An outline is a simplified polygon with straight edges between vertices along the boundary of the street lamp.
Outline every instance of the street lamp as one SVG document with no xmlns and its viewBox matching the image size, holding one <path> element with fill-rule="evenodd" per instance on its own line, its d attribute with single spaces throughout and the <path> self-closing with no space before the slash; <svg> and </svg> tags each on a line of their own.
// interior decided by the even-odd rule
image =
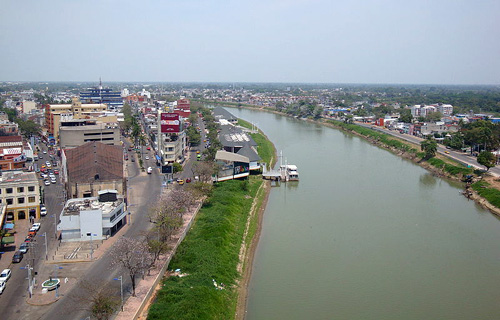
<svg viewBox="0 0 500 320">
<path fill-rule="evenodd" d="M 93 236 L 97 236 L 97 234 L 87 233 L 87 236 L 90 236 L 91 242 L 91 249 L 90 256 L 92 262 L 93 259 Z"/>
<path fill-rule="evenodd" d="M 31 299 L 32 295 L 32 288 L 31 271 L 34 269 L 28 264 L 27 263 L 26 267 L 20 267 L 20 269 L 27 270 L 28 274 L 28 290 L 29 296 Z"/>
<path fill-rule="evenodd" d="M 59 269 L 63 269 L 64 268 L 56 265 L 55 267 L 56 269 L 55 275 L 55 279 L 57 279 L 57 272 Z M 59 295 L 58 292 L 59 283 L 56 287 L 56 294 L 55 296 L 57 299 Z"/>
<path fill-rule="evenodd" d="M 121 309 L 123 312 L 123 279 L 121 275 L 120 277 L 112 279 L 115 280 L 120 281 L 120 285 L 121 301 Z"/>
<path fill-rule="evenodd" d="M 44 237 L 45 242 L 46 260 L 48 260 L 48 252 L 47 239 L 46 232 L 45 232 L 41 235 L 39 236 Z"/>
</svg>

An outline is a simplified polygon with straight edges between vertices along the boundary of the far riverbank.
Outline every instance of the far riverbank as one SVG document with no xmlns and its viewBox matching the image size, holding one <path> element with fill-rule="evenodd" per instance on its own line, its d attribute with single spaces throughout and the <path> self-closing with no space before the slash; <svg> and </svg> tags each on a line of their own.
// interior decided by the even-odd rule
<svg viewBox="0 0 500 320">
<path fill-rule="evenodd" d="M 386 143 L 380 139 L 374 139 L 369 136 L 362 134 L 345 126 L 337 125 L 334 121 L 323 118 L 319 120 L 309 119 L 304 119 L 306 121 L 338 129 L 358 136 L 381 148 L 385 149 L 396 155 L 409 160 L 426 169 L 438 177 L 445 178 L 462 183 L 465 175 L 474 173 L 474 170 L 463 167 L 460 164 L 453 162 L 446 158 L 438 155 L 428 161 L 423 161 L 422 157 L 419 153 L 420 146 L 383 133 L 377 134 L 379 136 L 386 136 L 390 142 L 396 141 L 409 147 L 405 148 L 398 148 Z M 468 199 L 473 200 L 482 207 L 488 210 L 495 215 L 500 217 L 500 182 L 492 176 L 486 173 L 476 176 L 474 181 L 479 183 L 464 185 L 466 188 L 464 194 Z M 247 104 L 237 106 L 232 104 L 210 101 L 212 102 L 204 102 L 208 104 L 212 103 L 232 108 L 239 108 L 263 111 L 284 116 L 291 117 L 287 114 L 268 107 L 247 105 Z M 352 126 L 362 127 L 352 124 Z"/>
</svg>

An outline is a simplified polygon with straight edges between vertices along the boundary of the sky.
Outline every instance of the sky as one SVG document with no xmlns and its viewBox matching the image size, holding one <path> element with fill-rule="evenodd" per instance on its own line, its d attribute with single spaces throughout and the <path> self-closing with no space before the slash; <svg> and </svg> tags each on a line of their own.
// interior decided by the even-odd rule
<svg viewBox="0 0 500 320">
<path fill-rule="evenodd" d="M 500 0 L 494 0 L 205 0 L 143 0 L 139 1 L 117 0 L 2 0 L 0 14 L 0 81 L 97 81 L 101 76 L 103 81 L 172 82 L 270 82 L 411 84 L 500 84 Z"/>
</svg>

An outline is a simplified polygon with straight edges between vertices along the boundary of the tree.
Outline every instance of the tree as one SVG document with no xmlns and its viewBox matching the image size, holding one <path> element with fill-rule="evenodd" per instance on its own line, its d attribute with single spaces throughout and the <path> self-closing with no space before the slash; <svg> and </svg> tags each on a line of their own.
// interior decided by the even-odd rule
<svg viewBox="0 0 500 320">
<path fill-rule="evenodd" d="M 401 111 L 399 120 L 402 122 L 407 123 L 412 123 L 413 119 L 413 117 L 410 109 L 403 109 L 405 110 Z"/>
<path fill-rule="evenodd" d="M 487 168 L 487 172 L 488 170 L 496 165 L 496 156 L 492 153 L 488 151 L 483 151 L 478 155 L 477 160 L 478 163 L 486 167 Z"/>
<path fill-rule="evenodd" d="M 213 162 L 207 161 L 198 161 L 193 164 L 191 169 L 194 175 L 198 176 L 201 182 L 207 183 L 211 183 L 212 181 L 212 176 L 215 172 L 215 165 Z"/>
<path fill-rule="evenodd" d="M 92 316 L 99 320 L 108 320 L 118 308 L 121 303 L 120 299 L 111 285 L 104 285 L 101 281 L 97 282 L 81 281 L 78 286 L 84 293 L 72 298 L 73 299 L 78 301 L 80 305 L 86 305 L 85 309 L 91 312 Z"/>
<path fill-rule="evenodd" d="M 436 140 L 434 140 L 432 136 L 428 136 L 427 139 L 421 142 L 421 150 L 425 152 L 425 159 L 429 159 L 435 156 L 435 155 L 437 151 L 437 144 Z"/>
<path fill-rule="evenodd" d="M 126 270 L 131 280 L 133 293 L 132 295 L 135 296 L 136 281 L 136 277 L 150 268 L 153 258 L 149 251 L 145 242 L 129 238 L 122 237 L 116 242 L 112 252 L 111 252 L 113 259 L 113 264 L 118 264 L 123 266 Z"/>
<path fill-rule="evenodd" d="M 174 174 L 180 172 L 184 171 L 183 170 L 183 169 L 182 165 L 176 162 L 174 162 L 172 166 L 173 166 L 173 172 Z"/>
<path fill-rule="evenodd" d="M 149 253 L 152 255 L 152 265 L 154 265 L 158 259 L 160 255 L 164 254 L 165 253 L 169 250 L 169 247 L 167 241 L 163 241 L 161 238 L 161 232 L 158 230 L 153 229 L 146 233 L 145 239 Z"/>
<path fill-rule="evenodd" d="M 426 121 L 429 122 L 433 122 L 440 121 L 443 116 L 440 112 L 430 112 L 432 113 L 427 114 L 425 118 Z"/>
</svg>

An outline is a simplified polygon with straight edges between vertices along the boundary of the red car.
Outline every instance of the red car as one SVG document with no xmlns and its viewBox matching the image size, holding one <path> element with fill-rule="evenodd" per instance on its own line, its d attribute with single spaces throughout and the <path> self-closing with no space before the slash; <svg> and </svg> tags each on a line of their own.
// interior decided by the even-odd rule
<svg viewBox="0 0 500 320">
<path fill-rule="evenodd" d="M 58 175 L 59 174 L 59 170 L 58 169 L 54 169 L 54 174 Z"/>
<path fill-rule="evenodd" d="M 151 149 L 148 145 L 147 150 L 151 150 Z"/>
</svg>

